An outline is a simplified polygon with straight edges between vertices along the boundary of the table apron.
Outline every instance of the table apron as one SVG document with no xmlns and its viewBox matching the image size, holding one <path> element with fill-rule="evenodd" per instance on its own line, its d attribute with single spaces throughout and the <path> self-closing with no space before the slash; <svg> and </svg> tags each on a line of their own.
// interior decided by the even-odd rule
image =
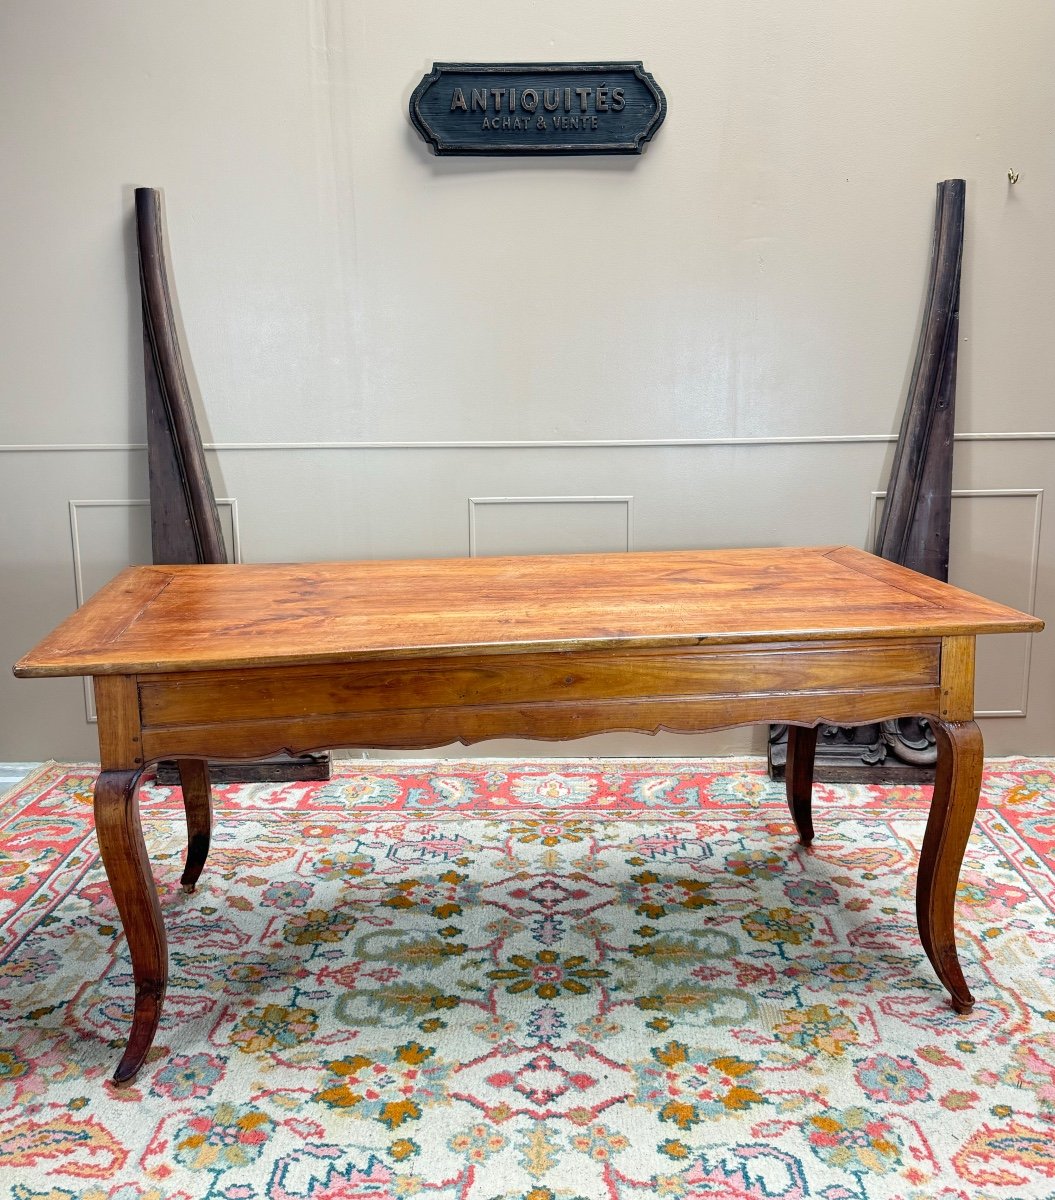
<svg viewBox="0 0 1055 1200">
<path fill-rule="evenodd" d="M 560 741 L 603 732 L 692 732 L 757 722 L 860 724 L 915 713 L 940 712 L 941 641 L 935 638 L 733 645 L 674 649 L 594 650 L 496 655 L 481 653 L 318 665 L 139 675 L 136 681 L 143 762 L 169 756 L 243 758 L 332 747 L 422 748 L 516 736 Z"/>
</svg>

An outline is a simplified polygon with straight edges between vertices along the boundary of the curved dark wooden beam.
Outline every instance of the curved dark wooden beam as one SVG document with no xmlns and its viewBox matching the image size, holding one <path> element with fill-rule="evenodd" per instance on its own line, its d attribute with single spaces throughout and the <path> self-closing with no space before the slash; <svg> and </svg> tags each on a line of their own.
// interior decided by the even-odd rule
<svg viewBox="0 0 1055 1200">
<path fill-rule="evenodd" d="M 965 208 L 965 180 L 955 178 L 938 184 L 928 291 L 913 370 L 874 550 L 875 554 L 945 581 L 948 576 L 956 364 L 960 287 Z"/>
<path fill-rule="evenodd" d="M 173 313 L 172 294 L 165 252 L 160 191 L 152 188 L 138 188 L 134 191 L 143 319 L 150 471 L 153 557 L 155 562 L 220 564 L 228 561 L 212 484 L 209 475 Z"/>
</svg>

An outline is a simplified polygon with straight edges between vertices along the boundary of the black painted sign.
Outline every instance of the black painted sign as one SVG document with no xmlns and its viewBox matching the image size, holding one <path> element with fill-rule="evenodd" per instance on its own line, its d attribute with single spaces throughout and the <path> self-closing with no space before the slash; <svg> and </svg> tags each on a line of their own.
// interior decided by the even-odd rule
<svg viewBox="0 0 1055 1200">
<path fill-rule="evenodd" d="M 666 96 L 640 62 L 586 63 L 498 64 L 437 63 L 416 88 L 409 103 L 412 122 L 437 154 L 516 155 L 525 154 L 640 154 L 666 116 Z"/>
</svg>

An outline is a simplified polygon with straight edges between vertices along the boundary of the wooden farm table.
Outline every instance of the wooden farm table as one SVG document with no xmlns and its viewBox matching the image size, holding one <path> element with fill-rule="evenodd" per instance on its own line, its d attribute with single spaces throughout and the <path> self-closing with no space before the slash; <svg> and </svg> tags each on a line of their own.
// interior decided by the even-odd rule
<svg viewBox="0 0 1055 1200">
<path fill-rule="evenodd" d="M 923 947 L 958 1012 L 973 1005 L 958 959 L 952 930 L 955 888 L 980 789 L 983 741 L 973 719 L 975 635 L 1040 630 L 1043 622 L 849 547 L 825 547 L 317 564 L 135 567 L 122 572 L 15 666 L 17 676 L 94 676 L 102 770 L 95 789 L 95 820 L 101 855 L 129 943 L 135 986 L 133 1025 L 114 1079 L 127 1083 L 141 1067 L 158 1025 L 168 972 L 165 928 L 141 830 L 136 790 L 146 766 L 166 757 L 180 761 L 188 828 L 184 889 L 192 891 L 206 861 L 212 821 L 206 762 L 344 747 L 421 748 L 500 737 L 567 739 L 608 731 L 700 731 L 762 721 L 790 724 L 786 794 L 799 839 L 810 844 L 812 771 L 818 723 L 853 725 L 918 713 L 930 719 L 938 746 L 937 774 L 917 880 L 917 920 Z"/>
</svg>

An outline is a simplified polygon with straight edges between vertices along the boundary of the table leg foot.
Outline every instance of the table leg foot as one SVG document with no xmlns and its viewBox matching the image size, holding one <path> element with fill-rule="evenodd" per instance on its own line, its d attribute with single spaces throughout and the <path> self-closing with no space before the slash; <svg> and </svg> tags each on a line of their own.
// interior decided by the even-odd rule
<svg viewBox="0 0 1055 1200">
<path fill-rule="evenodd" d="M 812 816 L 812 797 L 814 762 L 819 728 L 788 725 L 788 733 L 785 778 L 787 801 L 801 844 L 808 847 L 814 839 L 814 830 Z"/>
<path fill-rule="evenodd" d="M 183 796 L 188 835 L 188 848 L 181 884 L 185 893 L 193 893 L 206 861 L 211 843 L 212 813 L 211 788 L 207 761 L 184 759 L 177 762 Z"/>
<path fill-rule="evenodd" d="M 126 1048 L 113 1080 L 120 1085 L 131 1081 L 142 1066 L 156 1033 L 168 976 L 167 944 L 156 886 L 151 872 L 142 833 L 137 794 L 141 771 L 110 770 L 101 772 L 96 784 L 94 805 L 96 829 L 102 859 L 129 946 L 135 989 L 134 1011 Z"/>
<path fill-rule="evenodd" d="M 983 762 L 983 746 L 981 734 L 975 722 L 947 722 L 932 718 L 931 723 L 937 742 L 938 756 L 933 796 L 919 864 L 916 907 L 920 937 L 925 951 L 940 981 L 950 994 L 953 1008 L 962 1014 L 971 1011 L 974 1001 L 964 978 L 955 943 L 953 919 L 957 884 L 979 797 Z"/>
<path fill-rule="evenodd" d="M 151 1046 L 159 1024 L 163 998 L 163 988 L 141 987 L 137 984 L 134 1005 L 133 1024 L 124 1053 L 113 1076 L 114 1083 L 118 1086 L 124 1086 L 132 1082 L 143 1064 Z"/>
</svg>

